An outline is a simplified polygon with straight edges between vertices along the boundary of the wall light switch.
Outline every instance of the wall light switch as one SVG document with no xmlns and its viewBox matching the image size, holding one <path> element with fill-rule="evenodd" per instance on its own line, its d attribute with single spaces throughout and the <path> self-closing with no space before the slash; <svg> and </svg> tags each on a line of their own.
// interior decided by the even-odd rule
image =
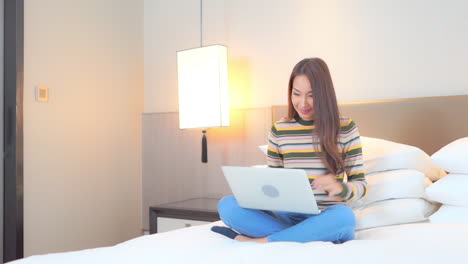
<svg viewBox="0 0 468 264">
<path fill-rule="evenodd" d="M 48 87 L 40 86 L 36 86 L 35 89 L 35 93 L 36 101 L 43 102 L 48 102 L 49 96 L 49 91 Z"/>
</svg>

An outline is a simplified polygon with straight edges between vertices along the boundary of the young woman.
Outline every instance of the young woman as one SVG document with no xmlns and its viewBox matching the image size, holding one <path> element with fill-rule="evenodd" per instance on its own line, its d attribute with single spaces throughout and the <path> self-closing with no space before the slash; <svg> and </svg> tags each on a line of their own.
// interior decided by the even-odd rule
<svg viewBox="0 0 468 264">
<path fill-rule="evenodd" d="M 302 169 L 306 171 L 317 202 L 322 212 L 316 215 L 247 209 L 240 207 L 233 196 L 224 197 L 219 203 L 218 209 L 221 219 L 230 228 L 214 226 L 212 230 L 239 241 L 251 241 L 263 243 L 277 241 L 294 241 L 298 242 L 325 241 L 340 243 L 354 239 L 355 225 L 355 217 L 352 210 L 344 204 L 348 201 L 362 198 L 366 193 L 366 182 L 364 173 L 360 137 L 356 124 L 350 118 L 340 118 L 335 92 L 329 70 L 325 62 L 318 58 L 308 58 L 299 62 L 294 68 L 289 79 L 288 92 L 288 117 L 274 124 L 269 135 L 267 163 L 269 167 Z"/>
</svg>

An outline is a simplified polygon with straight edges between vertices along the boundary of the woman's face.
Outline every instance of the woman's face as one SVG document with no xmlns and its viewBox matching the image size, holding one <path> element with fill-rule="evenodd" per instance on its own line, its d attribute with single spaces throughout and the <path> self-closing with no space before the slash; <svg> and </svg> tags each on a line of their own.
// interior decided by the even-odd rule
<svg viewBox="0 0 468 264">
<path fill-rule="evenodd" d="M 294 78 L 293 83 L 291 98 L 292 103 L 296 111 L 303 120 L 313 120 L 314 118 L 313 102 L 312 91 L 311 85 L 308 79 L 305 75 L 299 75 Z"/>
</svg>

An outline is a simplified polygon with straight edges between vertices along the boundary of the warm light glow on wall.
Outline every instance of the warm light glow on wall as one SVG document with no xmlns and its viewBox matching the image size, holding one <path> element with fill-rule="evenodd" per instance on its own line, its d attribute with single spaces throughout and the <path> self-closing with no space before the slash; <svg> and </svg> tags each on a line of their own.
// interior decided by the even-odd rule
<svg viewBox="0 0 468 264">
<path fill-rule="evenodd" d="M 227 67 L 227 47 L 220 45 L 212 45 L 208 46 L 187 50 L 177 52 L 179 113 L 179 125 L 181 129 L 192 128 L 202 128 L 226 126 L 230 126 L 229 113 L 229 97 Z"/>
<path fill-rule="evenodd" d="M 252 64 L 250 58 L 244 57 L 231 57 L 229 61 L 229 73 L 230 103 L 231 110 L 236 109 L 251 108 L 254 103 L 253 98 L 254 98 L 253 91 L 255 90 L 252 86 Z M 260 101 L 258 97 L 256 102 Z"/>
</svg>

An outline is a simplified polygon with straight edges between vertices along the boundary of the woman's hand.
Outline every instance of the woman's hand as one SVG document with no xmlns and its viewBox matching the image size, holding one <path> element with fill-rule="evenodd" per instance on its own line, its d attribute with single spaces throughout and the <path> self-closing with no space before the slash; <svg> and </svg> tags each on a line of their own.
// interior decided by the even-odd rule
<svg viewBox="0 0 468 264">
<path fill-rule="evenodd" d="M 313 181 L 312 185 L 314 188 L 321 189 L 327 192 L 328 192 L 329 196 L 335 196 L 339 194 L 343 191 L 343 187 L 341 183 L 336 180 L 336 176 L 332 174 L 326 174 L 328 175 L 319 176 Z"/>
</svg>

